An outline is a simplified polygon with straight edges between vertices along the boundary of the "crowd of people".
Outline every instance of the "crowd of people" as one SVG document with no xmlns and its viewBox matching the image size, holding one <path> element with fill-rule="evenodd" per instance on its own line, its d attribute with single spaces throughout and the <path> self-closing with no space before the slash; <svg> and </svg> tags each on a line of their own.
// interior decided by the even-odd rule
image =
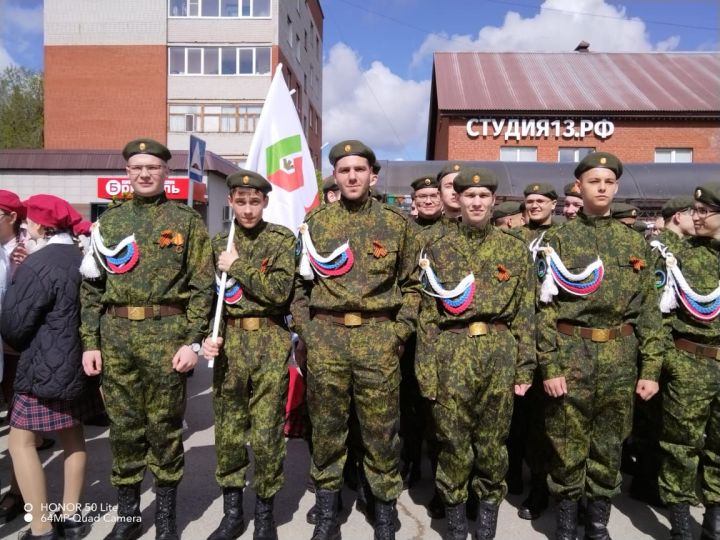
<svg viewBox="0 0 720 540">
<path fill-rule="evenodd" d="M 623 171 L 621 160 L 605 151 L 588 154 L 576 167 L 575 180 L 565 187 L 562 219 L 555 215 L 558 192 L 543 182 L 527 184 L 521 202 L 496 203 L 497 177 L 490 171 L 450 162 L 442 171 L 412 180 L 413 216 L 372 196 L 379 169 L 373 150 L 358 140 L 341 141 L 329 151 L 334 174 L 323 183 L 324 204 L 307 215 L 297 234 L 262 219 L 274 186 L 260 174 L 241 169 L 227 177 L 228 203 L 235 215 L 231 229 L 211 239 L 198 212 L 164 196 L 170 150 L 153 139 L 136 139 L 122 149 L 134 196 L 114 203 L 91 225 L 65 200 L 37 194 L 24 201 L 0 189 L 0 325 L 4 355 L 3 391 L 8 406 L 10 454 L 17 485 L 6 493 L 1 518 L 12 520 L 27 502 L 31 520 L 25 539 L 83 538 L 92 526 L 80 515 L 86 460 L 83 423 L 104 408 L 110 420 L 111 482 L 117 489 L 117 520 L 106 540 L 132 540 L 143 535 L 139 488 L 148 468 L 155 481 L 155 538 L 177 539 L 176 496 L 184 472 L 183 431 L 187 378 L 201 356 L 214 360 L 213 397 L 217 483 L 222 490 L 223 518 L 208 540 L 236 539 L 244 533 L 243 494 L 253 448 L 254 540 L 277 540 L 273 500 L 282 486 L 290 350 L 305 374 L 312 484 L 316 503 L 305 518 L 315 526 L 311 540 L 340 540 L 340 491 L 346 481 L 356 485 L 377 540 L 395 539 L 398 495 L 420 478 L 423 446 L 431 462 L 436 491 L 426 510 L 434 518 L 446 519 L 445 539 L 465 540 L 472 518 L 476 540 L 490 540 L 496 536 L 499 505 L 508 492 L 523 493 L 523 461 L 530 471 L 530 490 L 517 512 L 521 519 L 536 520 L 556 497 L 556 539 L 574 540 L 583 524 L 585 539 L 607 539 L 612 497 L 620 492 L 623 453 L 632 453 L 637 464 L 631 494 L 670 509 L 672 539 L 691 539 L 689 505 L 704 503 L 703 539 L 720 539 L 720 259 L 720 183 L 707 184 L 664 204 L 656 234 L 643 236 L 636 207 L 613 203 Z M 37 449 L 48 432 L 56 432 L 65 455 L 62 512 L 48 520 L 46 482 Z M 213 310 L 213 298 L 220 297 L 223 309 Z"/>
</svg>

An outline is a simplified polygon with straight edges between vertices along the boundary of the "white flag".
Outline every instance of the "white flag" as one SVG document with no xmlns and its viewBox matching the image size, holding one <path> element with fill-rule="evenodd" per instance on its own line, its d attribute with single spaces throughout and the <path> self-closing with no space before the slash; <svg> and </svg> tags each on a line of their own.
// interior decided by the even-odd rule
<svg viewBox="0 0 720 540">
<path fill-rule="evenodd" d="M 246 168 L 257 172 L 267 178 L 272 184 L 272 190 L 269 195 L 269 204 L 263 215 L 265 221 L 286 226 L 296 234 L 307 212 L 319 204 L 316 175 L 314 166 L 297 112 L 282 73 L 282 65 L 278 63 L 267 97 L 263 106 L 249 150 Z"/>
</svg>

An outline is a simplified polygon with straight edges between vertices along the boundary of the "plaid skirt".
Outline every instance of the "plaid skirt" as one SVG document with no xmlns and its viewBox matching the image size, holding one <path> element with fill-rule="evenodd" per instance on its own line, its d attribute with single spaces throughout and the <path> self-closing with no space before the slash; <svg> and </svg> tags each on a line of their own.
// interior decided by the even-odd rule
<svg viewBox="0 0 720 540">
<path fill-rule="evenodd" d="M 10 426 L 20 429 L 43 432 L 52 432 L 80 425 L 87 419 L 99 414 L 103 409 L 99 392 L 94 389 L 73 400 L 47 399 L 40 398 L 28 393 L 16 393 L 13 400 L 10 418 Z"/>
</svg>

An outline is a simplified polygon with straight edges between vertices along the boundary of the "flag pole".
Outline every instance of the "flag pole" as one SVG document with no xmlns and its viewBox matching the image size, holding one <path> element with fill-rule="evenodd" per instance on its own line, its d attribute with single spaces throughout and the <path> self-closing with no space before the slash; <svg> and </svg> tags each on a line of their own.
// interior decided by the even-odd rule
<svg viewBox="0 0 720 540">
<path fill-rule="evenodd" d="M 227 272 L 223 271 L 221 275 L 218 294 L 217 304 L 216 304 L 212 336 L 211 338 L 215 344 L 218 338 L 220 322 L 222 315 L 225 294 L 225 287 L 227 279 Z M 229 252 L 233 244 L 235 224 L 234 215 L 230 227 L 226 249 Z M 213 368 L 215 359 L 211 358 L 208 361 L 208 367 Z"/>
</svg>

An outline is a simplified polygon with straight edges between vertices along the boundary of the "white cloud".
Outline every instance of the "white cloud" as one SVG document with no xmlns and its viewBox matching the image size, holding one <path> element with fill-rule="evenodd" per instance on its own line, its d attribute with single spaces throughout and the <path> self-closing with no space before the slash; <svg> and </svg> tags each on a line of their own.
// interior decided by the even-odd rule
<svg viewBox="0 0 720 540">
<path fill-rule="evenodd" d="M 364 69 L 356 52 L 343 43 L 338 43 L 330 49 L 323 71 L 323 139 L 332 145 L 344 139 L 359 139 L 373 148 L 380 159 L 395 159 L 404 157 L 404 153 L 424 147 L 426 135 L 429 104 L 430 81 L 406 80 L 393 73 L 381 62 L 373 62 L 368 69 Z"/>
<path fill-rule="evenodd" d="M 0 44 L 0 73 L 8 67 L 16 64 L 16 63 L 6 49 Z"/>
<path fill-rule="evenodd" d="M 602 52 L 645 52 L 653 50 L 669 51 L 676 48 L 680 40 L 678 36 L 673 36 L 654 45 L 650 40 L 645 23 L 638 18 L 629 18 L 624 7 L 611 5 L 603 0 L 546 0 L 538 14 L 532 17 L 524 18 L 516 12 L 509 10 L 501 27 L 486 26 L 480 29 L 477 36 L 465 35 L 429 34 L 413 56 L 412 65 L 416 67 L 437 51 L 503 51 L 526 52 L 571 52 L 582 39 L 589 42 L 591 51 Z"/>
<path fill-rule="evenodd" d="M 4 23 L 8 29 L 12 29 L 13 32 L 28 33 L 43 33 L 43 8 L 42 3 L 32 7 L 23 7 L 20 5 L 7 5 L 3 11 Z"/>
</svg>

